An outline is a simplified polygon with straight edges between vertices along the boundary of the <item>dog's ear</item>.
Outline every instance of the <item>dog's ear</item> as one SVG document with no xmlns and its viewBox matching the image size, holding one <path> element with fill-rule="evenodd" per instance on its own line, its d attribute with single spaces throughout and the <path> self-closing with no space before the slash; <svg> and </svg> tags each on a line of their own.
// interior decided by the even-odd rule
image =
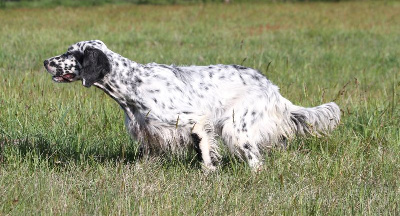
<svg viewBox="0 0 400 216">
<path fill-rule="evenodd" d="M 95 82 L 99 81 L 104 78 L 105 75 L 110 72 L 111 68 L 110 63 L 107 57 L 101 50 L 95 48 L 87 47 L 84 52 L 81 72 L 80 76 L 82 77 L 82 82 L 85 87 L 89 87 L 95 83 Z"/>
</svg>

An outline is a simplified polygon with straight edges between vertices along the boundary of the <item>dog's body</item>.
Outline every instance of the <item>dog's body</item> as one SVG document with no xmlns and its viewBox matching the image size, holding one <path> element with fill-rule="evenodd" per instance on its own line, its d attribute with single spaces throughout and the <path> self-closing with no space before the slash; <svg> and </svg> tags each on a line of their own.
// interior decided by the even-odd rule
<svg viewBox="0 0 400 216">
<path fill-rule="evenodd" d="M 236 155 L 248 162 L 251 167 L 256 168 L 261 164 L 263 151 L 269 147 L 286 145 L 286 140 L 296 135 L 317 135 L 328 132 L 338 125 L 340 118 L 340 109 L 334 102 L 311 108 L 305 108 L 294 105 L 280 95 L 278 87 L 274 85 L 264 76 L 254 69 L 233 65 L 189 66 L 180 67 L 153 63 L 145 65 L 138 64 L 111 51 L 100 41 L 84 41 L 71 46 L 66 54 L 45 60 L 45 67 L 53 75 L 53 80 L 57 82 L 69 82 L 82 79 L 84 86 L 89 87 L 95 85 L 104 91 L 120 104 L 126 115 L 125 123 L 130 134 L 141 143 L 144 153 L 180 152 L 190 148 L 195 148 L 206 169 L 213 170 L 219 159 L 217 137 L 221 137 L 226 146 Z"/>
</svg>

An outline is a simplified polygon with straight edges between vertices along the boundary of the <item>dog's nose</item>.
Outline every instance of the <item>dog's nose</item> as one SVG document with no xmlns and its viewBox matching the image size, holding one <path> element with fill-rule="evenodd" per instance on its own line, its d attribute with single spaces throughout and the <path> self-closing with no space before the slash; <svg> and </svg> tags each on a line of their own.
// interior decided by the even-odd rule
<svg viewBox="0 0 400 216">
<path fill-rule="evenodd" d="M 44 62 L 44 66 L 47 66 L 49 62 L 50 61 L 46 60 Z"/>
</svg>

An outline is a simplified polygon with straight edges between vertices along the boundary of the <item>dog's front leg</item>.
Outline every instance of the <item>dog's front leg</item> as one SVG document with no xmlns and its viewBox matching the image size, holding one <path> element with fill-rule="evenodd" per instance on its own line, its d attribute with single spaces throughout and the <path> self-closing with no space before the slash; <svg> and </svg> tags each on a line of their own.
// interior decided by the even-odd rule
<svg viewBox="0 0 400 216">
<path fill-rule="evenodd" d="M 216 165 L 218 165 L 220 157 L 218 153 L 218 147 L 216 139 L 216 135 L 214 131 L 214 128 L 210 121 L 201 121 L 194 126 L 191 135 L 193 140 L 194 146 L 198 156 L 198 159 L 202 162 L 204 171 L 208 172 L 216 170 Z"/>
</svg>

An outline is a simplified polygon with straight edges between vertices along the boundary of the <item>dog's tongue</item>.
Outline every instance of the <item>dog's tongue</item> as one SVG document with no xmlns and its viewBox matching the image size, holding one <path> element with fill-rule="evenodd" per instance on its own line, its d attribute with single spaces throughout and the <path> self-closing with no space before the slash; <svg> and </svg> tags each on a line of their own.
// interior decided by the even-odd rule
<svg viewBox="0 0 400 216">
<path fill-rule="evenodd" d="M 75 76 L 75 74 L 69 73 L 71 74 L 66 74 L 61 77 L 68 80 L 69 80 L 74 78 Z"/>
<path fill-rule="evenodd" d="M 57 82 L 72 82 L 74 77 L 77 75 L 71 73 L 69 74 L 65 74 L 61 76 L 53 76 L 53 80 Z"/>
</svg>

